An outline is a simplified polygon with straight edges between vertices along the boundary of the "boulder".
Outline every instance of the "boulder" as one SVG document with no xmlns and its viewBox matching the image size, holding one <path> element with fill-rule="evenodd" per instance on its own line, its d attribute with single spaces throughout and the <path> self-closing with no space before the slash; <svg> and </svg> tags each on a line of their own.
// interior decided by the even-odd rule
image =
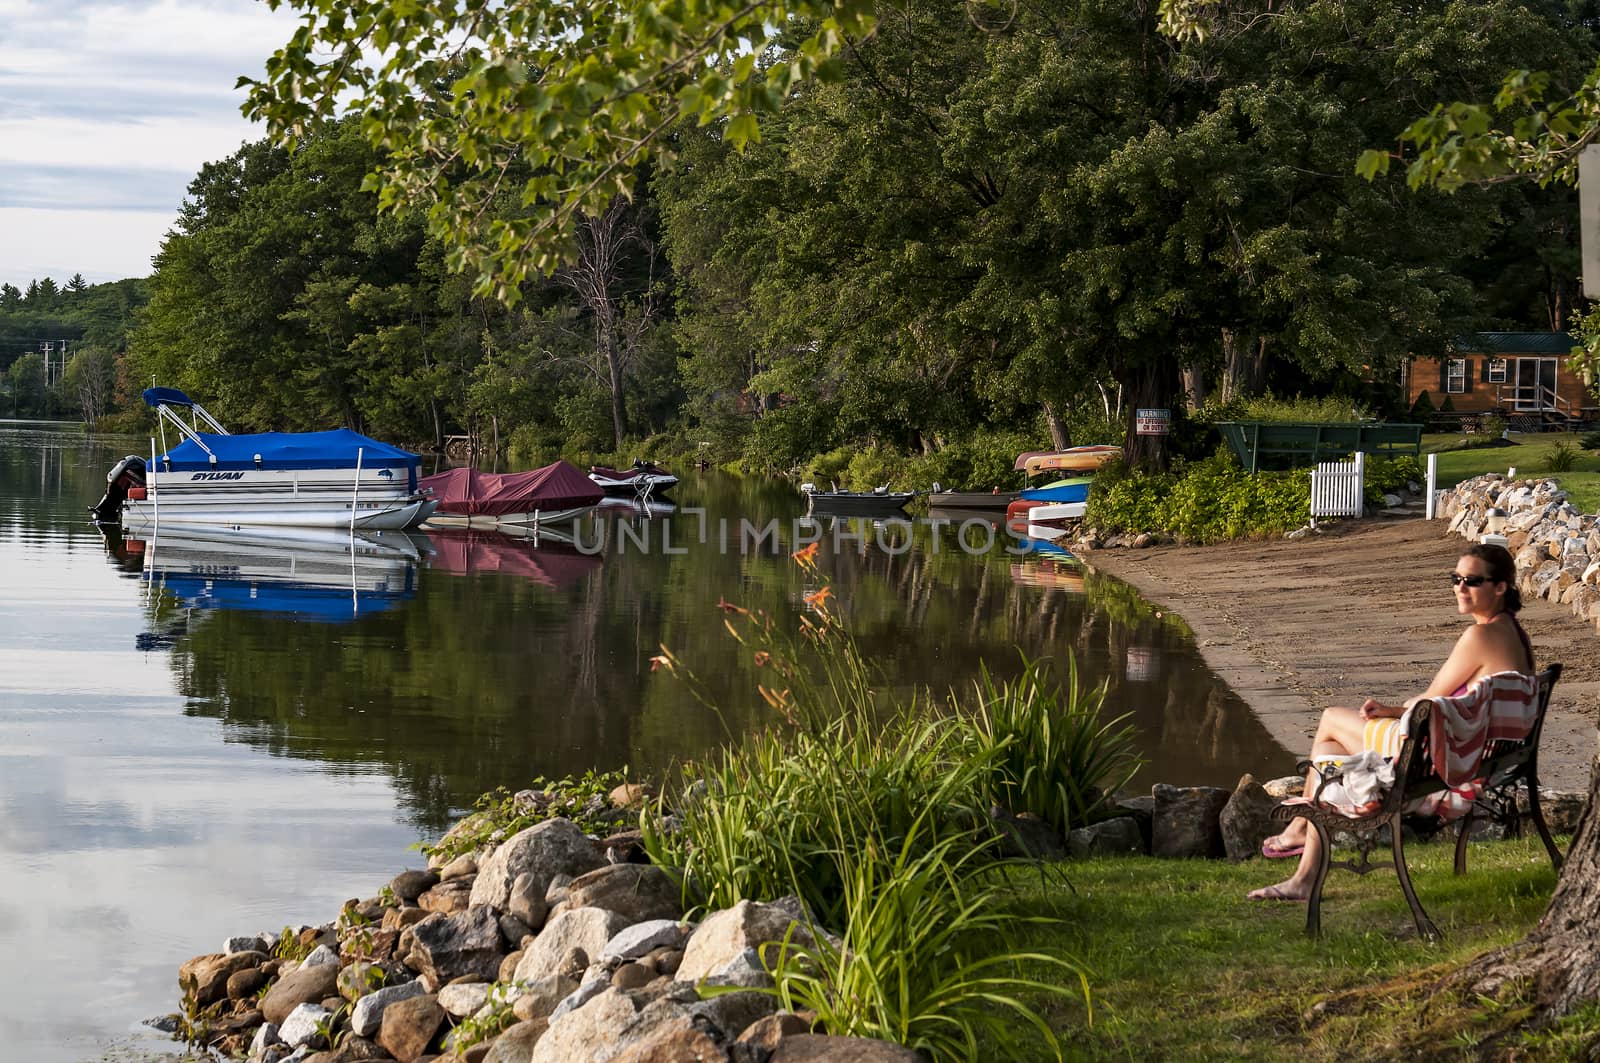
<svg viewBox="0 0 1600 1063">
<path fill-rule="evenodd" d="M 549 885 L 530 872 L 522 872 L 514 881 L 508 897 L 508 914 L 521 921 L 532 930 L 537 930 L 543 926 L 549 913 L 549 902 L 544 898 Z"/>
<path fill-rule="evenodd" d="M 1068 851 L 1063 834 L 1049 823 L 1029 815 L 1013 815 L 997 807 L 990 810 L 991 818 L 1001 837 L 1001 856 L 1050 861 L 1063 859 Z"/>
<path fill-rule="evenodd" d="M 476 875 L 478 870 L 478 861 L 472 854 L 464 854 L 451 860 L 438 869 L 438 874 L 440 881 L 447 881 Z"/>
<path fill-rule="evenodd" d="M 287 1016 L 279 1028 L 279 1038 L 292 1048 L 308 1045 L 314 1048 L 326 1047 L 326 1041 L 322 1032 L 334 1013 L 319 1004 L 306 1003 L 298 1006 Z"/>
<path fill-rule="evenodd" d="M 381 924 L 381 929 L 387 931 L 400 931 L 412 926 L 435 913 L 418 907 L 408 907 L 396 909 L 390 909 L 386 911 Z"/>
<path fill-rule="evenodd" d="M 334 964 L 325 964 L 300 969 L 279 978 L 261 1001 L 260 1008 L 266 1019 L 281 1027 L 288 1016 L 299 1005 L 307 1003 L 320 1003 L 323 999 L 338 994 L 336 981 L 339 968 Z"/>
<path fill-rule="evenodd" d="M 248 1054 L 253 1057 L 261 1057 L 269 1046 L 283 1044 L 277 1025 L 269 1022 L 264 1022 L 257 1030 L 251 1041 Z"/>
<path fill-rule="evenodd" d="M 336 978 L 336 985 L 339 995 L 346 1001 L 353 1002 L 385 983 L 387 976 L 385 969 L 375 964 L 364 961 L 355 961 L 340 970 Z"/>
<path fill-rule="evenodd" d="M 553 1023 L 569 1012 L 579 1009 L 610 988 L 607 980 L 602 973 L 597 977 L 584 980 L 579 987 L 558 1003 L 549 1016 L 549 1021 Z"/>
<path fill-rule="evenodd" d="M 1176 787 L 1157 783 L 1153 788 L 1154 806 L 1152 845 L 1152 856 L 1173 858 L 1196 858 L 1219 857 L 1224 854 L 1218 817 L 1231 794 L 1225 789 L 1214 787 Z"/>
<path fill-rule="evenodd" d="M 436 995 L 437 1001 L 446 1013 L 456 1018 L 462 1018 L 472 1015 L 487 1003 L 491 984 L 487 982 L 473 982 L 453 984 L 442 987 Z"/>
<path fill-rule="evenodd" d="M 519 1022 L 504 1030 L 494 1041 L 482 1063 L 529 1063 L 538 1041 L 547 1029 L 547 1022 L 540 1020 Z"/>
<path fill-rule="evenodd" d="M 269 978 L 266 972 L 258 967 L 250 967 L 230 975 L 226 983 L 226 996 L 232 1000 L 254 999 L 259 990 L 268 983 Z"/>
<path fill-rule="evenodd" d="M 756 991 L 716 994 L 688 1006 L 689 1013 L 694 1017 L 707 1022 L 723 1035 L 725 1040 L 731 1041 L 756 1022 L 773 1015 L 780 1003 L 771 993 Z"/>
<path fill-rule="evenodd" d="M 339 955 L 337 951 L 325 944 L 321 944 L 314 949 L 301 961 L 300 969 L 330 964 L 339 965 Z"/>
<path fill-rule="evenodd" d="M 547 1020 L 559 1004 L 579 987 L 578 981 L 565 975 L 552 974 L 528 983 L 518 983 L 519 994 L 513 1003 L 513 1012 L 520 1021 Z"/>
<path fill-rule="evenodd" d="M 222 955 L 232 955 L 237 953 L 254 952 L 264 954 L 270 952 L 270 947 L 260 935 L 253 936 L 237 936 L 228 938 L 225 942 L 222 951 Z"/>
<path fill-rule="evenodd" d="M 1071 856 L 1080 858 L 1104 855 L 1144 855 L 1146 851 L 1144 835 L 1136 818 L 1131 816 L 1120 816 L 1113 819 L 1101 821 L 1070 832 L 1067 839 L 1067 847 Z"/>
<path fill-rule="evenodd" d="M 794 925 L 793 942 L 804 945 L 813 944 L 810 934 L 789 909 L 777 905 L 742 901 L 731 908 L 714 913 L 701 922 L 689 939 L 682 962 L 675 976 L 678 981 L 698 982 L 736 966 L 746 950 L 758 950 L 765 944 L 782 941 Z"/>
<path fill-rule="evenodd" d="M 180 966 L 178 983 L 187 990 L 192 985 L 193 999 L 202 1007 L 226 998 L 229 979 L 234 975 L 247 969 L 259 967 L 270 958 L 263 952 L 245 951 L 228 954 L 209 954 L 193 958 Z"/>
<path fill-rule="evenodd" d="M 405 902 L 414 902 L 425 892 L 437 885 L 441 878 L 440 874 L 431 870 L 406 870 L 397 875 L 389 884 L 389 888 L 396 897 Z"/>
<path fill-rule="evenodd" d="M 687 940 L 692 928 L 687 924 L 671 919 L 658 919 L 637 923 L 622 930 L 611 938 L 597 955 L 601 964 L 612 964 L 637 959 L 659 948 L 680 948 Z"/>
<path fill-rule="evenodd" d="M 1247 774 L 1242 777 L 1219 814 L 1219 825 L 1225 853 L 1229 860 L 1237 862 L 1256 856 L 1260 851 L 1262 842 L 1280 831 L 1284 825 L 1272 819 L 1271 814 L 1278 803 L 1251 775 Z"/>
<path fill-rule="evenodd" d="M 610 803 L 618 808 L 634 810 L 639 809 L 656 796 L 656 789 L 647 783 L 629 783 L 625 782 L 614 788 L 609 795 Z"/>
<path fill-rule="evenodd" d="M 418 980 L 374 990 L 356 1001 L 350 1014 L 351 1029 L 357 1036 L 372 1037 L 381 1029 L 382 1015 L 389 1006 L 426 994 L 426 989 Z"/>
<path fill-rule="evenodd" d="M 629 961 L 621 964 L 611 973 L 610 984 L 621 990 L 635 990 L 644 988 L 658 977 L 657 972 L 641 963 Z"/>
<path fill-rule="evenodd" d="M 423 911 L 432 913 L 451 914 L 465 910 L 469 907 L 473 886 L 473 879 L 454 879 L 441 882 L 421 894 L 417 899 L 417 905 Z"/>
<path fill-rule="evenodd" d="M 783 1038 L 812 1032 L 812 1024 L 807 1018 L 785 1011 L 768 1015 L 753 1022 L 738 1034 L 736 1043 L 752 1045 L 759 1050 L 771 1054 Z"/>
<path fill-rule="evenodd" d="M 584 964 L 589 956 L 598 956 L 611 939 L 628 926 L 628 920 L 618 913 L 599 908 L 584 907 L 565 911 L 554 917 L 526 950 L 514 973 L 517 981 L 533 981 L 561 970 L 563 960 L 571 949 L 580 949 L 585 953 Z"/>
<path fill-rule="evenodd" d="M 412 1063 L 425 1054 L 445 1020 L 445 1012 L 432 996 L 422 995 L 399 1001 L 384 1009 L 380 1029 L 376 1039 L 379 1045 L 401 1063 Z"/>
<path fill-rule="evenodd" d="M 678 919 L 683 913 L 682 888 L 681 881 L 656 865 L 614 864 L 575 877 L 561 906 L 568 910 L 587 907 L 599 908 L 618 913 L 632 923 L 662 919 Z"/>
<path fill-rule="evenodd" d="M 546 887 L 556 874 L 578 876 L 602 866 L 605 860 L 582 830 L 569 820 L 553 818 L 534 825 L 506 840 L 486 859 L 480 862 L 470 898 L 473 905 L 486 904 L 504 912 L 507 908 L 511 890 L 519 875 L 527 872 Z"/>
<path fill-rule="evenodd" d="M 690 1017 L 678 1003 L 664 998 L 640 1008 L 638 999 L 629 994 L 608 987 L 586 1005 L 554 1018 L 534 1049 L 532 1063 L 568 1063 L 581 1060 L 587 1063 L 607 1063 L 629 1046 L 673 1029 L 685 1031 L 693 1028 Z"/>
<path fill-rule="evenodd" d="M 920 1057 L 912 1050 L 885 1041 L 815 1034 L 799 1034 L 782 1038 L 770 1059 L 770 1063 L 918 1063 Z"/>
<path fill-rule="evenodd" d="M 658 1030 L 630 1045 L 613 1058 L 614 1063 L 722 1063 L 728 1059 L 728 1052 L 703 1032 L 692 1027 L 669 1026 Z"/>
<path fill-rule="evenodd" d="M 1560 791 L 1540 786 L 1540 807 L 1547 826 L 1553 834 L 1560 835 L 1574 832 L 1587 801 L 1587 793 Z M 1530 809 L 1526 789 L 1518 787 L 1516 799 L 1518 810 L 1526 816 Z M 1522 827 L 1526 836 L 1537 836 L 1537 831 L 1531 821 L 1525 819 Z"/>
<path fill-rule="evenodd" d="M 1303 793 L 1305 782 L 1304 776 L 1294 775 L 1289 775 L 1273 779 L 1262 784 L 1264 790 L 1276 801 L 1281 801 L 1288 797 L 1299 796 Z"/>
<path fill-rule="evenodd" d="M 411 968 L 430 980 L 436 988 L 465 975 L 472 975 L 485 982 L 498 976 L 501 961 L 506 952 L 494 912 L 486 906 L 475 906 L 455 915 L 433 915 L 412 927 L 413 943 L 406 961 Z"/>
</svg>

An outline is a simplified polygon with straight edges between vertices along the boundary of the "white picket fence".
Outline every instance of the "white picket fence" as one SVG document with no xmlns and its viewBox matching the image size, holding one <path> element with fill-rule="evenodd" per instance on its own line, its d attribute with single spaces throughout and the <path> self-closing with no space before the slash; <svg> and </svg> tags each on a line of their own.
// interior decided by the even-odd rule
<svg viewBox="0 0 1600 1063">
<path fill-rule="evenodd" d="M 1365 453 L 1358 451 L 1351 462 L 1320 462 L 1311 473 L 1311 488 L 1310 507 L 1313 526 L 1318 517 L 1348 516 L 1359 517 L 1363 515 Z"/>
</svg>

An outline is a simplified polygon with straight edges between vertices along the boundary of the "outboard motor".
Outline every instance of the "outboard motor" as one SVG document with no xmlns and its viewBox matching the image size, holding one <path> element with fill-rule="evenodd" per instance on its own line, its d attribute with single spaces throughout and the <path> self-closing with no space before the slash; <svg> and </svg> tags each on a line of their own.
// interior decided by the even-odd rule
<svg viewBox="0 0 1600 1063">
<path fill-rule="evenodd" d="M 108 487 L 102 499 L 90 508 L 96 522 L 108 524 L 120 524 L 122 506 L 133 488 L 144 488 L 146 481 L 146 464 L 144 459 L 137 455 L 128 455 L 116 464 L 107 474 Z"/>
</svg>

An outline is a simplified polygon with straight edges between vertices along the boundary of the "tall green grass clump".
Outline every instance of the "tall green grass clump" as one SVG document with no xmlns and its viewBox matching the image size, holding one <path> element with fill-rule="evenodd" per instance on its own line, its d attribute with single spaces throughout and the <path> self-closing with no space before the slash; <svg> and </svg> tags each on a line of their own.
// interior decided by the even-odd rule
<svg viewBox="0 0 1600 1063">
<path fill-rule="evenodd" d="M 1064 832 L 1094 820 L 1110 793 L 1128 781 L 1138 766 L 1134 731 L 1123 716 L 1103 722 L 1102 710 L 1107 688 L 1105 681 L 1091 688 L 1080 683 L 1075 659 L 1068 657 L 1065 681 L 1056 681 L 1047 661 L 1026 662 L 1022 674 L 1015 680 L 997 682 L 984 665 L 977 681 L 974 724 L 983 745 L 993 759 L 989 785 L 994 802 L 1014 814 L 1026 812 L 1037 816 Z"/>
<path fill-rule="evenodd" d="M 1037 814 L 1065 826 L 1093 813 L 1097 792 L 1124 779 L 1133 759 L 1125 726 L 1097 724 L 1103 689 L 1082 690 L 1073 671 L 1066 686 L 1048 681 L 1045 669 L 1028 664 L 1019 682 L 980 681 L 978 705 L 937 714 L 925 696 L 898 705 L 881 705 L 874 673 L 830 603 L 827 585 L 807 596 L 810 611 L 791 635 L 763 613 L 723 603 L 726 628 L 763 672 L 756 691 L 775 715 L 772 725 L 702 762 L 687 764 L 642 824 L 645 849 L 656 864 L 680 869 L 695 899 L 713 908 L 796 895 L 816 920 L 807 933 L 764 956 L 786 1006 L 814 1008 L 829 1031 L 892 1039 L 942 1060 L 970 1059 L 980 1042 L 1034 1057 L 1040 1044 L 1056 1046 L 1047 1025 L 1021 996 L 1086 994 L 1083 971 L 1067 957 L 1019 952 L 1010 935 L 1019 922 L 998 899 L 999 835 L 989 814 L 992 803 Z M 655 662 L 702 690 L 687 667 L 664 648 Z M 1070 976 L 1047 984 L 1023 973 L 1041 962 Z M 1034 758 L 1059 756 L 1063 762 L 1030 771 Z M 813 574 L 815 546 L 795 556 Z M 843 940 L 830 940 L 820 927 L 838 929 Z M 1080 781 L 1063 778 L 1070 770 L 1088 773 Z"/>
</svg>

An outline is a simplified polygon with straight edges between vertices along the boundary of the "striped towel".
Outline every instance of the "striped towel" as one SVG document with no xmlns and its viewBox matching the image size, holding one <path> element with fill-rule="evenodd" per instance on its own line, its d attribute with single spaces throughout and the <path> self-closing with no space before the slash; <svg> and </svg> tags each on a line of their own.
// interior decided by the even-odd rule
<svg viewBox="0 0 1600 1063">
<path fill-rule="evenodd" d="M 1465 816 L 1482 791 L 1479 770 L 1490 741 L 1524 741 L 1530 733 L 1537 717 L 1537 677 L 1509 670 L 1482 677 L 1460 696 L 1434 698 L 1429 718 L 1431 751 L 1434 771 L 1450 788 L 1412 803 L 1407 810 L 1435 816 L 1447 822 Z"/>
</svg>

